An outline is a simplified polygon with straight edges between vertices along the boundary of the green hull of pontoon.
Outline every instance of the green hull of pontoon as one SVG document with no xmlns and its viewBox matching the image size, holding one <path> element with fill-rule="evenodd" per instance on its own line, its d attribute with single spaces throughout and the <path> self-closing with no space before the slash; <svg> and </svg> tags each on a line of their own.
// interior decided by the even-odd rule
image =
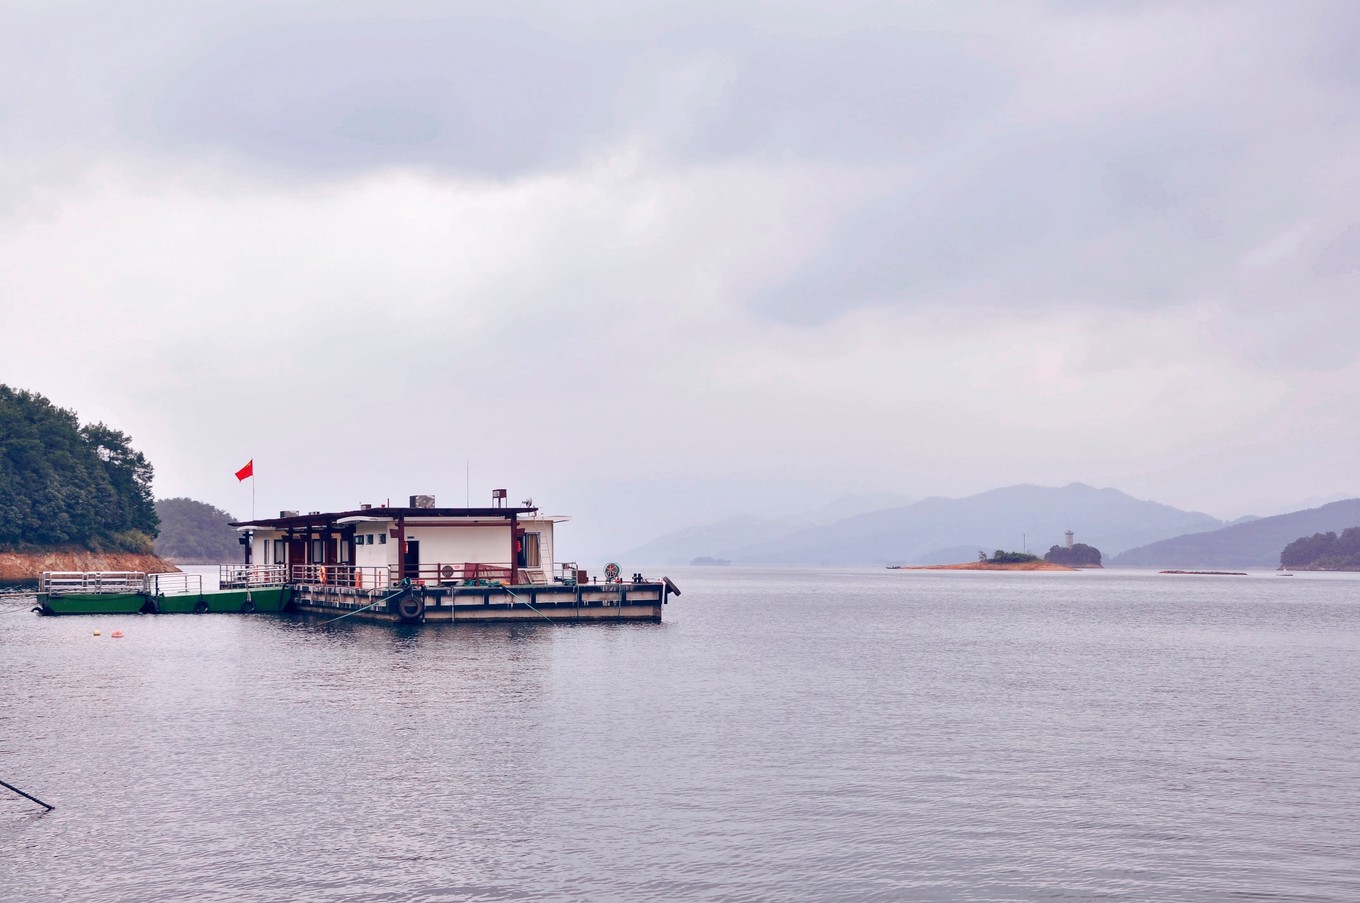
<svg viewBox="0 0 1360 903">
<path fill-rule="evenodd" d="M 138 593 L 126 594 L 43 594 L 38 597 L 45 613 L 55 615 L 82 614 L 132 614 L 140 612 L 147 601 L 147 596 Z"/>
<path fill-rule="evenodd" d="M 156 597 L 159 613 L 276 613 L 282 611 L 291 599 L 291 587 L 272 587 L 262 589 L 221 591 L 199 594 Z"/>
<path fill-rule="evenodd" d="M 143 611 L 163 613 L 277 613 L 282 611 L 291 599 L 291 587 L 274 587 L 260 589 L 219 591 L 200 594 L 153 597 L 140 593 L 116 594 L 40 594 L 38 599 L 46 615 L 91 615 L 134 614 Z"/>
</svg>

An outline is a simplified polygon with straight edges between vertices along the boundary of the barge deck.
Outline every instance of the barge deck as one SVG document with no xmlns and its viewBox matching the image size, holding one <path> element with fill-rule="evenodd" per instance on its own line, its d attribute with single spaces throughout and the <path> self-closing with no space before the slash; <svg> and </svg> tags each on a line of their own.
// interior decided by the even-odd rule
<svg viewBox="0 0 1360 903">
<path fill-rule="evenodd" d="M 346 567 L 221 565 L 217 589 L 204 589 L 201 574 L 146 574 L 127 572 L 47 572 L 42 575 L 36 611 L 49 615 L 88 614 L 244 614 L 294 612 L 307 615 L 395 623 L 487 623 L 531 620 L 564 621 L 642 621 L 659 623 L 670 595 L 681 592 L 668 578 L 651 579 L 638 574 L 629 582 L 578 583 L 567 580 L 546 584 L 510 585 L 487 579 L 397 580 L 385 569 Z"/>
<path fill-rule="evenodd" d="M 662 621 L 662 610 L 675 586 L 667 581 L 644 580 L 624 584 L 521 586 L 409 586 L 389 592 L 342 586 L 302 585 L 293 587 L 292 609 L 303 613 L 328 616 L 352 616 L 359 619 L 394 622 L 434 622 L 483 623 L 532 620 L 565 621 Z"/>
</svg>

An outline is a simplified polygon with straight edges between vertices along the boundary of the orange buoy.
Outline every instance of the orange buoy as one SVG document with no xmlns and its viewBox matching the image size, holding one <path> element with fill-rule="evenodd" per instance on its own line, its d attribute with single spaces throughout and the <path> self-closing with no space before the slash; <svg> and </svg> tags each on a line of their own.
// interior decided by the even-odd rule
<svg viewBox="0 0 1360 903">
<path fill-rule="evenodd" d="M 99 630 L 95 630 L 94 632 L 93 630 L 93 635 L 97 637 L 101 635 L 101 633 Z"/>
<path fill-rule="evenodd" d="M 119 630 L 115 630 L 109 635 L 113 638 L 121 638 L 124 636 L 123 632 Z"/>
</svg>

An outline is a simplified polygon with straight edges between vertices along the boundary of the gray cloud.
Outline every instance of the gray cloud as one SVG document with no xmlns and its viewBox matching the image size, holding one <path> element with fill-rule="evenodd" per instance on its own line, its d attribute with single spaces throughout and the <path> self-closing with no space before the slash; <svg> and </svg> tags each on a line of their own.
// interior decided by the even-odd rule
<svg viewBox="0 0 1360 903">
<path fill-rule="evenodd" d="M 575 162 L 589 136 L 609 127 L 607 98 L 621 73 L 618 59 L 608 60 L 607 48 L 573 46 L 522 23 L 468 16 L 428 22 L 399 19 L 265 23 L 212 36 L 185 59 L 148 74 L 126 100 L 125 119 L 129 132 L 159 148 L 181 146 L 187 151 L 221 149 L 260 163 L 313 171 L 331 177 L 346 170 L 414 165 L 503 176 Z"/>
<path fill-rule="evenodd" d="M 1253 510 L 1240 485 L 1272 500 L 1344 489 L 1355 389 L 1360 190 L 1356 6 L 1348 3 L 604 3 L 52 3 L 15 6 L 0 40 L 0 376 L 146 437 L 165 493 L 211 496 L 241 451 L 272 463 L 279 507 L 312 507 L 444 486 L 454 458 L 488 462 L 585 514 L 614 486 L 627 486 L 661 526 L 716 506 L 698 490 L 760 485 L 750 498 L 883 488 L 915 496 L 976 491 L 1004 482 L 1094 482 L 1229 516 Z M 358 423 L 397 424 L 419 440 L 335 451 L 325 474 L 294 460 L 299 431 L 350 432 Z M 185 429 L 166 411 L 239 408 L 253 419 L 239 438 Z M 620 422 L 665 425 L 666 440 L 537 442 L 525 436 L 615 430 Z M 54 330 L 64 336 L 63 360 L 40 352 Z M 418 485 L 393 488 L 372 475 L 385 468 Z"/>
</svg>

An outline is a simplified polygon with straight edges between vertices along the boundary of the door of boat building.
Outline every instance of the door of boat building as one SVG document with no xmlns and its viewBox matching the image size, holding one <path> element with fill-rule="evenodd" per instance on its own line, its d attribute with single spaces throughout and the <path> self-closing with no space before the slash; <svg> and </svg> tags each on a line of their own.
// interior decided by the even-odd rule
<svg viewBox="0 0 1360 903">
<path fill-rule="evenodd" d="M 420 574 L 419 540 L 411 540 L 407 539 L 403 556 L 403 576 L 413 580 L 418 578 Z"/>
</svg>

